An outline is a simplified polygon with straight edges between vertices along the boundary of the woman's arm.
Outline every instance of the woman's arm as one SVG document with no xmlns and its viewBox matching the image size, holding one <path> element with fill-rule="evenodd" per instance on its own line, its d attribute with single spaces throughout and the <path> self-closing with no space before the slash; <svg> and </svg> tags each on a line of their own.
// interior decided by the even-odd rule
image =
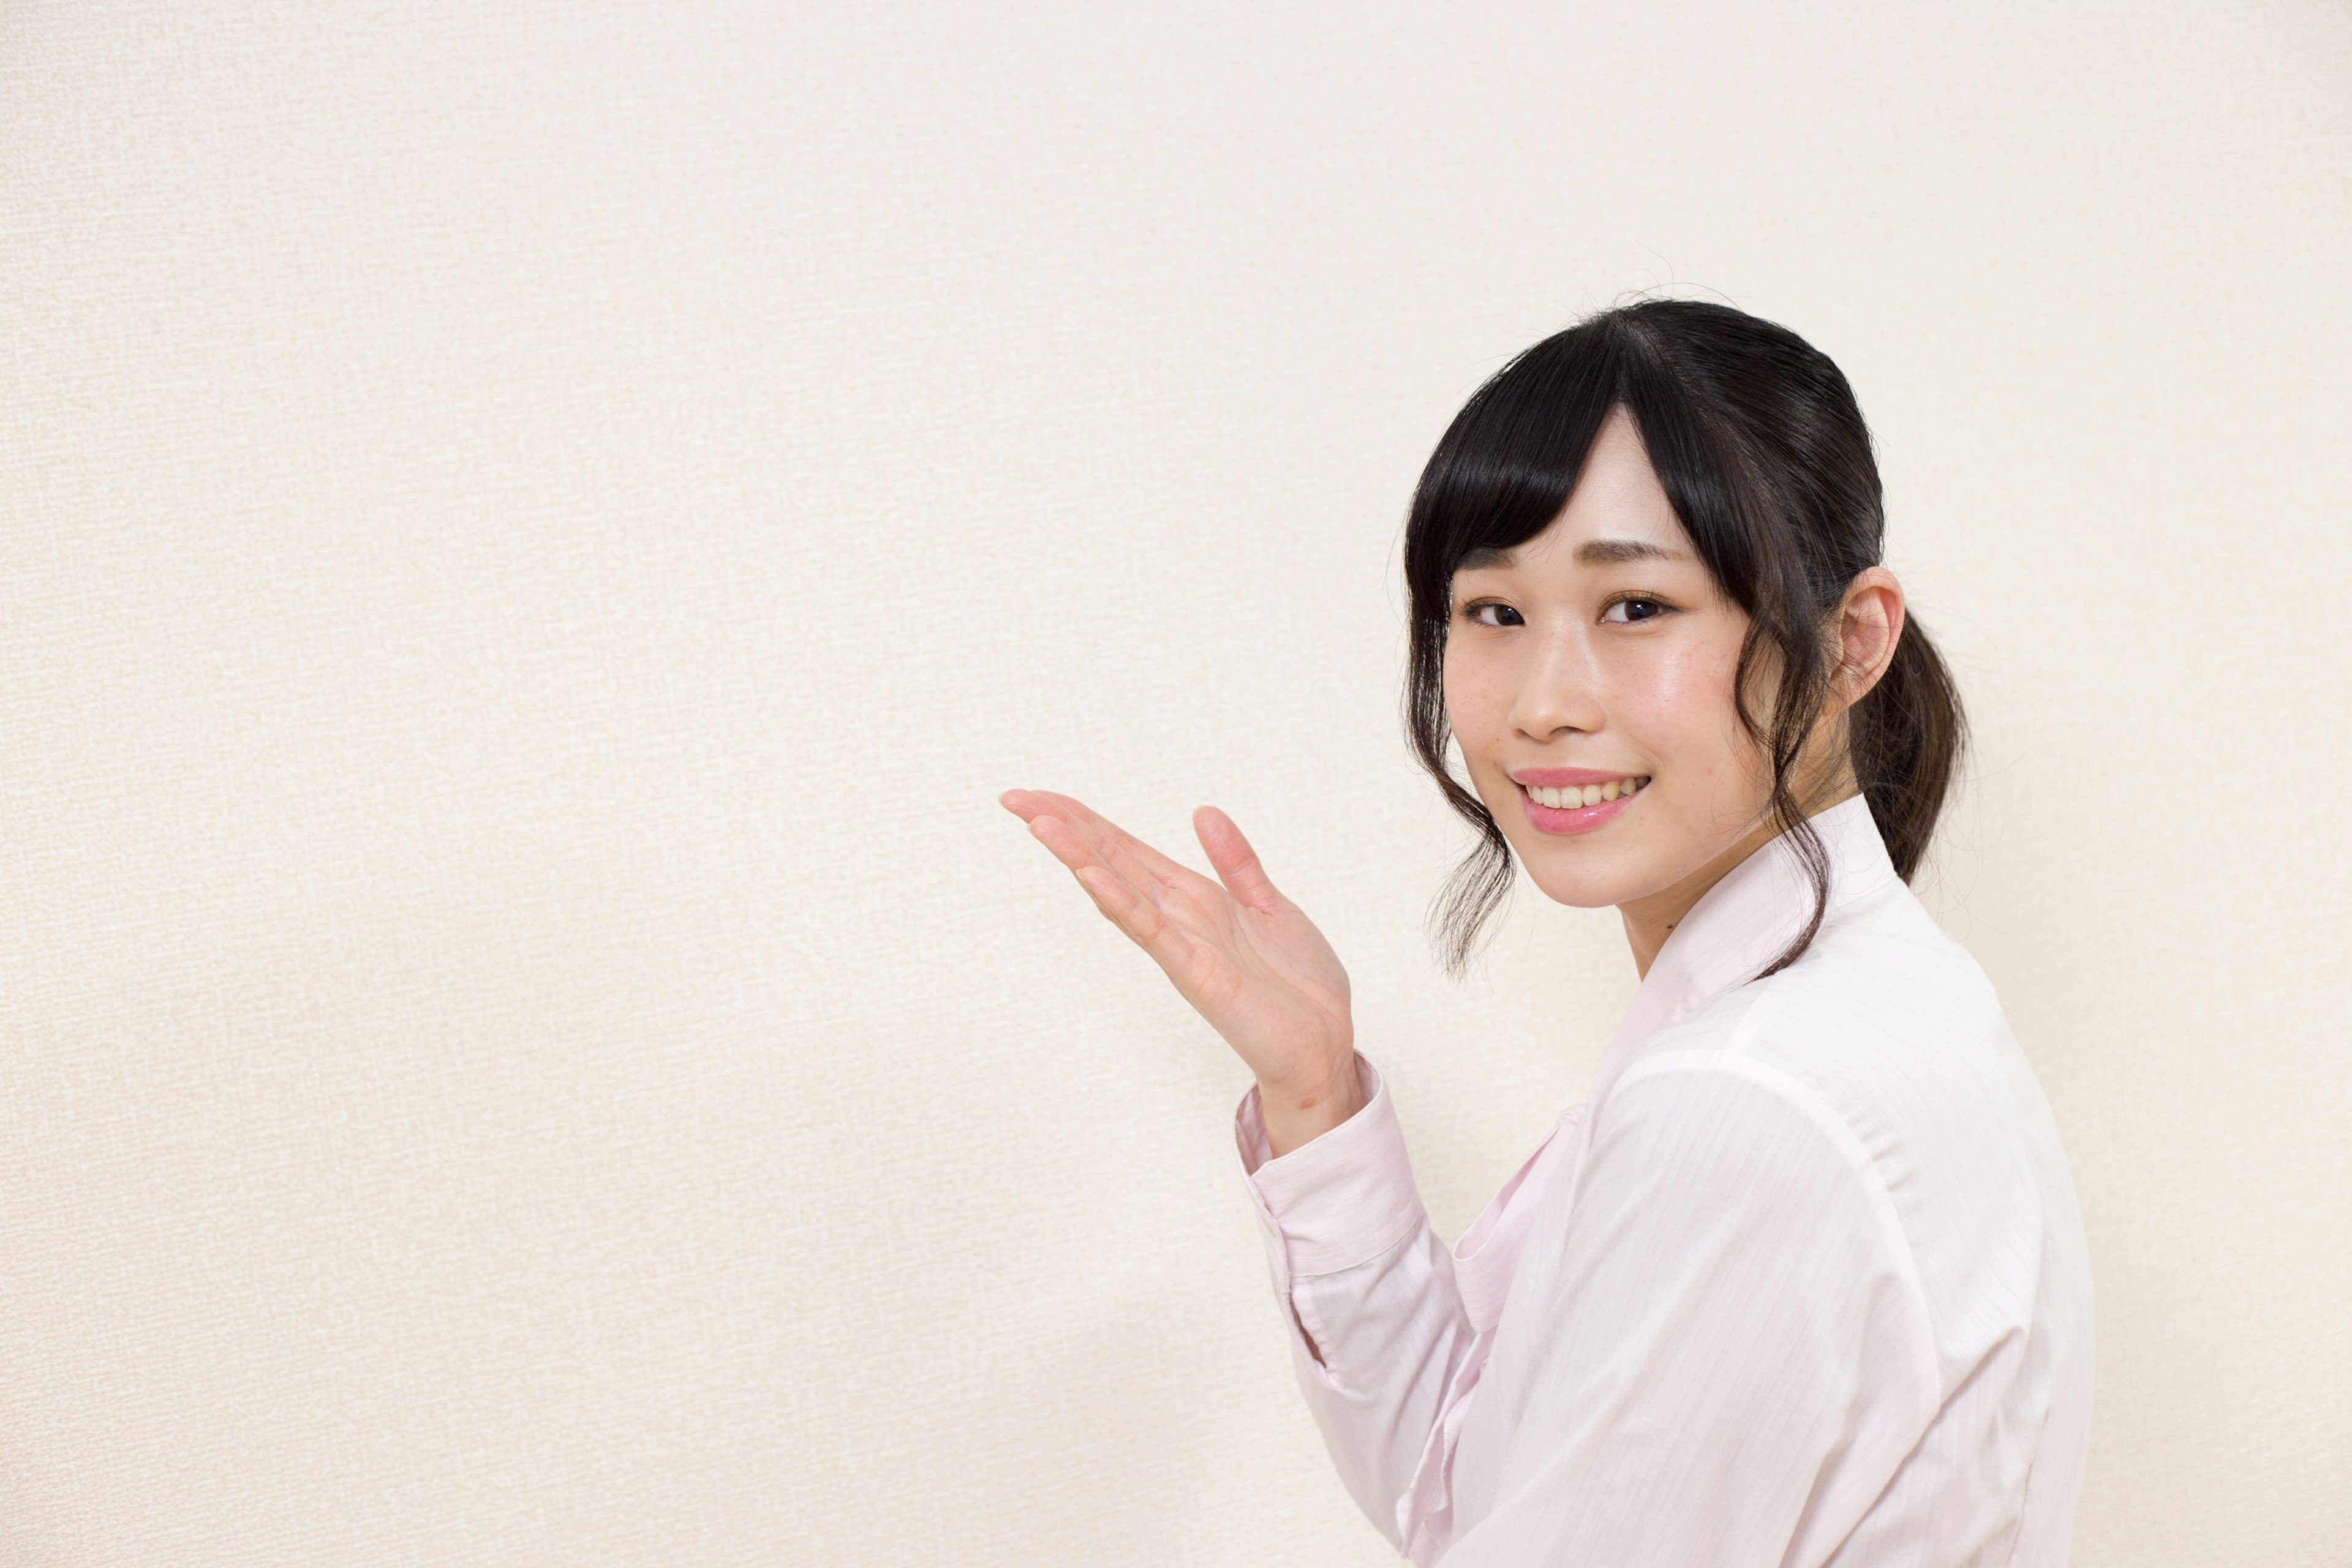
<svg viewBox="0 0 2352 1568">
<path fill-rule="evenodd" d="M 1275 887 L 1241 831 L 1216 807 L 1199 807 L 1192 822 L 1219 879 L 1212 881 L 1181 866 L 1066 795 L 1015 789 L 999 797 L 1075 875 L 1101 912 L 1148 954 L 1252 1070 L 1256 1081 L 1237 1120 L 1244 1163 L 1267 1233 L 1270 1258 L 1303 1387 L 1349 1489 L 1400 1549 L 1421 1542 L 1444 1474 L 1446 1407 L 1458 1408 L 1477 1365 L 1448 1254 L 1430 1231 L 1379 1076 L 1355 1053 L 1348 978 L 1334 952 L 1300 910 Z"/>
<path fill-rule="evenodd" d="M 1261 1092 L 1254 1088 L 1235 1113 L 1236 1143 L 1266 1246 L 1269 1270 L 1291 1343 L 1295 1373 L 1342 1482 L 1365 1513 L 1400 1552 L 1427 1545 L 1433 1515 L 1443 1515 L 1446 1445 L 1476 1373 L 1474 1335 L 1453 1277 L 1450 1254 L 1433 1232 L 1415 1185 L 1390 1099 L 1377 1071 L 1359 1055 L 1356 1061 L 1363 1108 L 1337 1126 L 1279 1158 L 1270 1157 L 1261 1121 Z"/>
</svg>

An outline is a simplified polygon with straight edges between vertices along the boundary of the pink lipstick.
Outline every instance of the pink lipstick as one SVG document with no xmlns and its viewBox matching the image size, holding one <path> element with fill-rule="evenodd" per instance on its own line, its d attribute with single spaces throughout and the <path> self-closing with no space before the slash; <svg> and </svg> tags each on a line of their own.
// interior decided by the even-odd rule
<svg viewBox="0 0 2352 1568">
<path fill-rule="evenodd" d="M 1645 775 L 1567 768 L 1530 768 L 1511 775 L 1519 787 L 1527 819 L 1539 831 L 1558 835 L 1575 835 L 1592 831 L 1622 816 L 1650 782 Z M 1554 807 L 1543 805 L 1530 793 L 1532 788 L 1620 785 L 1629 778 L 1638 781 L 1633 789 L 1618 791 L 1612 799 L 1601 799 L 1592 805 Z"/>
</svg>

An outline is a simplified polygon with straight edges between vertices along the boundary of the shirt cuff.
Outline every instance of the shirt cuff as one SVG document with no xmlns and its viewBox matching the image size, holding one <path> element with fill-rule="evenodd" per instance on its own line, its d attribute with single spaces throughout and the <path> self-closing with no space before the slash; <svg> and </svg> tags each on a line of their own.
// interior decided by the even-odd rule
<svg viewBox="0 0 2352 1568">
<path fill-rule="evenodd" d="M 1234 1131 L 1242 1173 L 1259 1215 L 1278 1285 L 1286 1291 L 1289 1279 L 1337 1272 L 1368 1261 L 1394 1246 L 1424 1221 L 1425 1212 L 1412 1175 L 1405 1146 L 1381 1075 L 1360 1053 L 1355 1059 L 1365 1104 L 1348 1120 L 1278 1158 L 1272 1158 L 1264 1130 L 1259 1089 L 1254 1084 L 1235 1111 Z"/>
</svg>

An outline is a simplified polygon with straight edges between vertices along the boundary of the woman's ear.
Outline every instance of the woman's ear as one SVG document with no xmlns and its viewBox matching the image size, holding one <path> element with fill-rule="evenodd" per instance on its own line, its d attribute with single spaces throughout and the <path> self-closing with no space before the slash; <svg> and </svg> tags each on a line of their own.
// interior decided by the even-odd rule
<svg viewBox="0 0 2352 1568">
<path fill-rule="evenodd" d="M 1839 665 L 1832 673 L 1830 712 L 1847 710 L 1874 688 L 1891 664 L 1901 636 L 1905 616 L 1905 599 L 1898 581 L 1887 568 L 1874 564 L 1857 574 L 1847 586 L 1839 608 L 1837 627 Z"/>
</svg>

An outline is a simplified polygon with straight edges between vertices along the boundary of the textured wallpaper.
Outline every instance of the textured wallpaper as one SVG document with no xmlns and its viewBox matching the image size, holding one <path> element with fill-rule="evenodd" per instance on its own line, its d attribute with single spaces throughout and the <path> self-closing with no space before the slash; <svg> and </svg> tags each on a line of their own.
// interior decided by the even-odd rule
<svg viewBox="0 0 2352 1568">
<path fill-rule="evenodd" d="M 2055 1107 L 2082 1195 L 2099 1288 L 2098 1414 L 2074 1552 L 2083 1568 L 2345 1563 L 2352 1523 L 2352 1079 L 2346 975 L 2352 459 L 2352 15 L 2341 5 L 68 5 L 0 8 L 0 1561 L 12 1568 L 324 1564 L 1375 1564 L 1393 1559 L 1343 1492 L 1296 1391 L 1229 1133 L 1246 1071 L 994 797 L 1013 785 L 1071 793 L 1196 868 L 1191 809 L 1223 806 L 1350 966 L 1362 1048 L 1388 1078 L 1433 1216 L 1451 1238 L 1581 1089 L 1635 983 L 1613 915 L 1555 907 L 1526 883 L 1473 976 L 1442 976 L 1422 921 L 1466 835 L 1409 762 L 1396 712 L 1405 634 L 1397 547 L 1412 480 L 1460 400 L 1513 351 L 1639 290 L 1724 299 L 1802 332 L 1845 368 L 1880 443 L 1895 567 L 1957 668 L 1978 746 L 1922 895 L 1988 968 Z"/>
</svg>

